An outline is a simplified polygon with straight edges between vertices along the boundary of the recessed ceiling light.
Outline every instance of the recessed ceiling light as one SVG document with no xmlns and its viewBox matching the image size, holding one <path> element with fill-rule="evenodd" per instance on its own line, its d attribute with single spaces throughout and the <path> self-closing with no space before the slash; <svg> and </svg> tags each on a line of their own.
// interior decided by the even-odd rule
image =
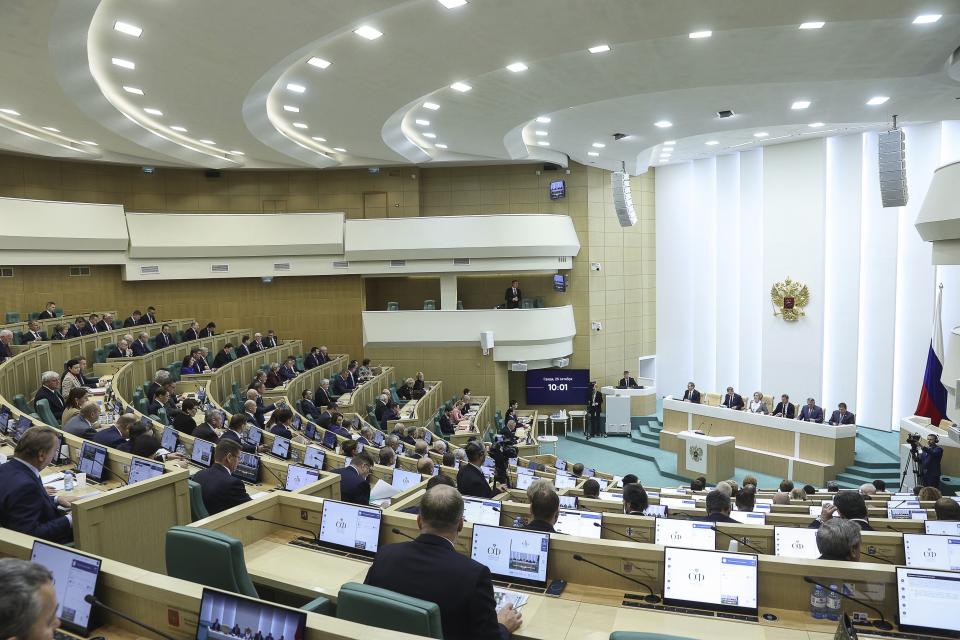
<svg viewBox="0 0 960 640">
<path fill-rule="evenodd" d="M 235 155 L 242 156 L 246 154 L 242 151 L 238 150 L 231 150 L 227 152 L 232 155 Z"/>
<path fill-rule="evenodd" d="M 866 104 L 869 106 L 876 106 L 881 105 L 888 101 L 890 97 L 884 96 L 876 96 L 869 99 Z"/>
<path fill-rule="evenodd" d="M 293 125 L 295 128 L 302 129 L 307 129 L 308 125 L 304 123 L 300 122 L 294 122 Z"/>
<path fill-rule="evenodd" d="M 824 122 L 816 122 L 808 124 L 808 127 L 813 128 L 820 128 L 824 126 Z"/>
<path fill-rule="evenodd" d="M 940 20 L 943 14 L 927 14 L 925 15 L 919 15 L 913 20 L 913 24 L 927 24 L 934 23 Z"/>
<path fill-rule="evenodd" d="M 449 147 L 445 144 L 439 143 L 437 143 L 434 146 L 437 148 L 442 149 L 446 149 Z"/>
<path fill-rule="evenodd" d="M 536 143 L 540 146 L 550 146 L 550 142 L 541 140 Z"/>
<path fill-rule="evenodd" d="M 114 29 L 119 32 L 135 37 L 139 37 L 142 33 L 142 28 L 132 24 L 120 21 L 116 21 L 114 25 Z"/>
<path fill-rule="evenodd" d="M 441 107 L 438 104 L 430 102 L 425 102 L 421 105 L 425 108 L 429 110 L 437 110 Z"/>
<path fill-rule="evenodd" d="M 0 108 L 0 113 L 4 113 L 4 114 L 12 116 L 19 117 L 21 114 L 15 110 L 7 108 Z"/>
<path fill-rule="evenodd" d="M 596 143 L 592 143 L 592 147 L 597 148 L 605 148 L 605 143 L 594 142 Z"/>
<path fill-rule="evenodd" d="M 299 113 L 300 111 L 299 107 L 294 106 L 290 105 L 284 105 L 284 108 L 283 106 L 284 111 L 295 113 Z"/>
<path fill-rule="evenodd" d="M 430 125 L 430 121 L 425 119 L 415 119 L 415 124 L 422 126 L 428 126 Z"/>
<path fill-rule="evenodd" d="M 467 4 L 467 0 L 438 0 L 443 6 L 449 9 L 453 9 Z"/>
<path fill-rule="evenodd" d="M 704 143 L 708 146 L 714 146 L 719 144 L 719 141 L 717 140 L 711 140 Z"/>
<path fill-rule="evenodd" d="M 765 132 L 757 132 L 753 134 L 754 137 L 759 138 L 763 138 L 769 136 L 769 133 Z"/>
<path fill-rule="evenodd" d="M 599 44 L 601 45 L 596 45 L 592 47 L 588 48 L 588 52 L 592 54 L 602 53 L 607 52 L 611 50 L 610 46 L 606 44 Z"/>
<path fill-rule="evenodd" d="M 364 25 L 354 30 L 354 33 L 359 36 L 369 40 L 374 40 L 382 36 L 384 34 L 376 29 L 368 25 Z"/>
<path fill-rule="evenodd" d="M 811 102 L 807 100 L 800 100 L 792 103 L 791 108 L 793 110 L 802 110 L 808 108 L 811 104 Z"/>
<path fill-rule="evenodd" d="M 435 134 L 431 132 L 426 132 L 422 134 L 424 135 L 423 136 L 427 138 L 434 139 L 436 138 L 436 134 Z"/>
<path fill-rule="evenodd" d="M 548 131 L 542 130 L 537 130 L 534 132 L 536 136 L 546 136 L 548 135 Z"/>
<path fill-rule="evenodd" d="M 547 124 L 551 122 L 551 118 L 547 116 L 540 116 L 535 119 L 539 123 Z"/>
<path fill-rule="evenodd" d="M 712 36 L 712 31 L 708 30 L 701 31 L 697 31 L 689 33 L 689 39 L 701 39 L 708 38 Z"/>
<path fill-rule="evenodd" d="M 668 146 L 677 144 L 675 140 L 668 140 L 663 143 L 664 145 L 668 145 Z"/>
<path fill-rule="evenodd" d="M 144 108 L 144 112 L 158 117 L 163 115 L 162 111 L 158 109 L 154 108 Z"/>
<path fill-rule="evenodd" d="M 81 143 L 85 145 L 94 146 L 100 146 L 96 142 L 88 140 L 81 140 Z"/>
<path fill-rule="evenodd" d="M 469 92 L 473 87 L 463 82 L 458 81 L 450 85 L 450 88 L 462 93 Z"/>
<path fill-rule="evenodd" d="M 135 69 L 136 66 L 134 62 L 129 60 L 113 57 L 111 61 L 113 65 L 127 69 Z"/>
<path fill-rule="evenodd" d="M 331 66 L 331 62 L 319 57 L 312 57 L 306 62 L 310 65 L 321 69 L 325 69 Z"/>
<path fill-rule="evenodd" d="M 324 138 L 319 136 L 315 136 L 311 138 L 311 139 L 318 142 L 326 142 L 328 141 Z"/>
<path fill-rule="evenodd" d="M 45 129 L 44 130 L 55 133 L 59 133 L 62 132 L 58 129 L 54 127 L 48 126 L 46 126 L 41 128 Z"/>
<path fill-rule="evenodd" d="M 129 86 L 123 86 L 123 90 L 129 93 L 142 96 L 144 94 L 143 90 L 137 87 Z"/>
<path fill-rule="evenodd" d="M 588 156 L 595 157 L 599 157 L 599 152 L 592 151 L 588 151 L 587 154 Z"/>
<path fill-rule="evenodd" d="M 334 150 L 339 152 L 344 153 L 347 151 L 345 148 L 339 147 L 334 147 Z"/>
<path fill-rule="evenodd" d="M 302 85 L 294 83 L 289 83 L 285 86 L 287 90 L 295 93 L 305 93 L 306 87 Z"/>
<path fill-rule="evenodd" d="M 506 69 L 512 72 L 517 73 L 524 71 L 528 69 L 527 65 L 521 62 L 516 62 L 511 64 L 507 65 Z"/>
<path fill-rule="evenodd" d="M 822 21 L 813 21 L 809 22 L 802 23 L 799 27 L 799 29 L 804 30 L 814 29 L 818 29 L 822 28 L 826 23 Z"/>
<path fill-rule="evenodd" d="M 673 126 L 671 121 L 662 120 L 654 123 L 654 127 L 655 126 L 659 128 L 668 128 Z"/>
<path fill-rule="evenodd" d="M 208 139 L 200 139 L 199 142 L 203 144 L 210 145 L 215 145 L 216 143 L 215 141 Z"/>
</svg>

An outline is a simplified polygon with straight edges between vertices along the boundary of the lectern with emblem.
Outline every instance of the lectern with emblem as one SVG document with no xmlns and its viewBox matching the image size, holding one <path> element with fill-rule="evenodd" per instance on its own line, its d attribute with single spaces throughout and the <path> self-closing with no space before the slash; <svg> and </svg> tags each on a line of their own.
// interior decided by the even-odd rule
<svg viewBox="0 0 960 640">
<path fill-rule="evenodd" d="M 710 483 L 714 483 L 734 477 L 735 465 L 735 438 L 731 436 L 712 436 L 694 431 L 680 431 L 676 436 L 683 445 L 683 450 L 678 454 L 677 464 L 678 474 L 692 478 L 703 476 Z"/>
</svg>

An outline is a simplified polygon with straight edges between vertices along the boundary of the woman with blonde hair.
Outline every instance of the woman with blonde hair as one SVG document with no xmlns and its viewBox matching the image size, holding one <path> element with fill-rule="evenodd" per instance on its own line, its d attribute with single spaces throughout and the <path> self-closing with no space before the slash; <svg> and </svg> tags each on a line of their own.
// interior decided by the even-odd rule
<svg viewBox="0 0 960 640">
<path fill-rule="evenodd" d="M 753 392 L 753 397 L 749 405 L 749 411 L 752 413 L 765 414 L 769 414 L 769 409 L 763 397 L 763 394 L 759 391 Z"/>
</svg>

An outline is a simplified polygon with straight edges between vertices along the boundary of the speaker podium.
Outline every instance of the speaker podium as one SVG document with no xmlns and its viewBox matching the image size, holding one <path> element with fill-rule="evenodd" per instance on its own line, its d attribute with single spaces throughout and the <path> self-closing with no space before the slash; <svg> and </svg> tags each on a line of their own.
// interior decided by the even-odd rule
<svg viewBox="0 0 960 640">
<path fill-rule="evenodd" d="M 689 430 L 680 432 L 676 435 L 683 446 L 683 451 L 677 454 L 677 471 L 681 475 L 693 478 L 703 476 L 710 483 L 714 483 L 734 477 L 735 467 L 735 438 L 731 436 L 707 436 Z"/>
</svg>

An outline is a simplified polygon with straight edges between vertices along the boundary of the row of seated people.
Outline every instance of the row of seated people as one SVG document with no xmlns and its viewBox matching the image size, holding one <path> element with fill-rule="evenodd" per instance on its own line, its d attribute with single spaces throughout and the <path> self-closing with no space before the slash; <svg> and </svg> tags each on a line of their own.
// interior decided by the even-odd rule
<svg viewBox="0 0 960 640">
<path fill-rule="evenodd" d="M 744 398 L 731 387 L 727 387 L 726 392 L 723 397 L 720 406 L 735 410 L 818 423 L 825 423 L 825 414 L 823 408 L 817 405 L 815 398 L 807 398 L 806 402 L 800 409 L 798 414 L 796 405 L 790 401 L 789 395 L 782 393 L 780 401 L 771 409 L 762 392 L 758 391 L 754 392 L 749 403 L 745 403 Z M 826 422 L 831 425 L 837 425 L 856 424 L 856 415 L 848 410 L 847 404 L 841 401 Z M 701 392 L 696 389 L 695 383 L 690 381 L 683 395 L 682 401 L 701 404 Z"/>
</svg>

